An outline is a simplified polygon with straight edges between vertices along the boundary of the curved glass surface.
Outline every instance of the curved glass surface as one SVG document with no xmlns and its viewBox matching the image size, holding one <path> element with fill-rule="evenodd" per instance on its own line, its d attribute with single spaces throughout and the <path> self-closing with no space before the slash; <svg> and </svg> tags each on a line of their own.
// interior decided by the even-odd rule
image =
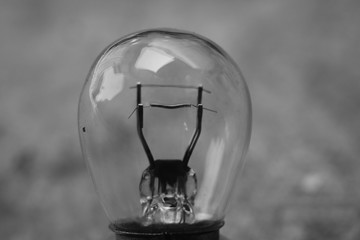
<svg viewBox="0 0 360 240">
<path fill-rule="evenodd" d="M 127 36 L 113 43 L 101 53 L 91 69 L 82 91 L 79 106 L 79 131 L 83 154 L 86 160 L 101 202 L 111 222 L 122 221 L 136 221 L 146 226 L 155 223 L 167 224 L 180 223 L 194 224 L 204 220 L 222 220 L 235 179 L 244 162 L 244 158 L 249 143 L 251 127 L 251 104 L 247 87 L 240 71 L 232 59 L 217 45 L 205 38 L 195 34 L 166 29 L 144 31 Z"/>
</svg>

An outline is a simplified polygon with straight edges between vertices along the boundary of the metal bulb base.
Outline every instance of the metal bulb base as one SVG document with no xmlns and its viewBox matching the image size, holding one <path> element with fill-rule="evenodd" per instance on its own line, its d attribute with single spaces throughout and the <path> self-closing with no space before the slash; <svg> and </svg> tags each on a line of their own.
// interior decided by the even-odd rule
<svg viewBox="0 0 360 240">
<path fill-rule="evenodd" d="M 116 240 L 143 240 L 147 239 L 152 240 L 184 240 L 182 239 L 191 240 L 219 240 L 220 238 L 219 229 L 224 225 L 224 221 L 203 221 L 193 224 L 153 224 L 149 226 L 144 226 L 137 222 L 119 222 L 110 224 L 109 228 L 114 232 L 116 236 Z"/>
</svg>

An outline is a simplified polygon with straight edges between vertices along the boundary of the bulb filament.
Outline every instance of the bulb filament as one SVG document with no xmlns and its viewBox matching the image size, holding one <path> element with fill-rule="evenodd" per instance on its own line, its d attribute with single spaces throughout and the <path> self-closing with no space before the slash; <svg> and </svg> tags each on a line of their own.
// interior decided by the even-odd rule
<svg viewBox="0 0 360 240">
<path fill-rule="evenodd" d="M 173 85 L 166 85 L 146 84 L 137 83 L 136 88 L 137 92 L 136 101 L 137 106 L 130 116 L 136 111 L 137 113 L 137 132 L 149 162 L 149 167 L 143 172 L 139 187 L 140 191 L 140 202 L 142 206 L 142 214 L 145 226 L 154 223 L 191 223 L 195 221 L 193 207 L 197 189 L 197 181 L 195 172 L 188 166 L 189 161 L 201 133 L 203 112 L 204 108 L 202 102 L 203 92 L 212 93 L 201 86 Z M 169 109 L 168 110 L 189 107 L 193 107 L 197 108 L 196 128 L 188 145 L 182 160 L 168 159 L 159 159 L 155 160 L 144 136 L 142 129 L 143 129 L 144 107 L 150 107 Z M 182 88 L 197 89 L 197 105 L 187 103 L 175 104 L 167 104 L 151 103 L 147 106 L 144 106 L 142 102 L 142 87 L 165 87 Z M 210 109 L 205 109 L 213 112 L 217 112 Z"/>
</svg>

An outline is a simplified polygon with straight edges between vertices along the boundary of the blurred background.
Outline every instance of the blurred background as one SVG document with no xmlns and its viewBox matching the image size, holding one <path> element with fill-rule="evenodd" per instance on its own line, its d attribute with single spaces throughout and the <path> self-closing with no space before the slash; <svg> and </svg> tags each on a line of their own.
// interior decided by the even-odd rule
<svg viewBox="0 0 360 240">
<path fill-rule="evenodd" d="M 240 66 L 249 86 L 253 103 L 253 133 L 246 167 L 234 191 L 234 196 L 223 232 L 232 239 L 271 240 L 294 239 L 305 240 L 360 239 L 360 165 L 359 161 L 360 149 L 360 66 L 360 1 L 312 0 L 174 1 L 165 0 L 149 1 L 92 1 L 0 0 L 0 235 L 2 239 L 20 240 L 35 239 L 82 239 L 99 240 L 111 234 L 107 228 L 108 221 L 99 204 L 80 152 L 77 130 L 77 105 L 80 91 L 91 65 L 102 49 L 123 35 L 146 28 L 169 27 L 193 31 L 212 39 L 226 50 Z"/>
</svg>

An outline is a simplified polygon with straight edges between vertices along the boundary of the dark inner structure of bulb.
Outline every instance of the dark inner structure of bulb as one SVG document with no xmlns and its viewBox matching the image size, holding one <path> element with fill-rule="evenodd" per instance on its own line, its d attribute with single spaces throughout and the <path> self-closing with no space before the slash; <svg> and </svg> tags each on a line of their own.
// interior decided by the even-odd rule
<svg viewBox="0 0 360 240">
<path fill-rule="evenodd" d="M 142 175 L 139 186 L 140 194 L 140 202 L 142 209 L 142 221 L 144 225 L 160 223 L 166 224 L 181 223 L 192 223 L 196 220 L 193 207 L 195 198 L 197 191 L 197 181 L 195 171 L 188 166 L 190 158 L 201 133 L 202 117 L 203 113 L 202 94 L 204 92 L 211 93 L 200 86 L 168 85 L 143 84 L 139 83 L 134 87 L 137 91 L 137 104 L 136 108 L 137 118 L 137 132 L 149 162 L 149 167 L 145 169 Z M 155 160 L 147 143 L 143 134 L 143 111 L 144 105 L 142 104 L 141 93 L 143 87 L 184 88 L 197 90 L 197 104 L 184 103 L 178 104 L 166 104 L 150 103 L 148 107 L 164 108 L 168 110 L 189 107 L 193 107 L 197 108 L 196 126 L 195 130 L 182 159 L 157 159 Z M 206 110 L 214 111 L 209 109 Z"/>
<path fill-rule="evenodd" d="M 144 224 L 159 223 L 193 223 L 195 219 L 193 209 L 194 201 L 197 189 L 197 185 L 196 174 L 191 168 L 184 166 L 182 160 L 156 160 L 153 167 L 149 166 L 143 173 L 140 183 L 140 201 L 142 208 L 142 213 Z"/>
</svg>

